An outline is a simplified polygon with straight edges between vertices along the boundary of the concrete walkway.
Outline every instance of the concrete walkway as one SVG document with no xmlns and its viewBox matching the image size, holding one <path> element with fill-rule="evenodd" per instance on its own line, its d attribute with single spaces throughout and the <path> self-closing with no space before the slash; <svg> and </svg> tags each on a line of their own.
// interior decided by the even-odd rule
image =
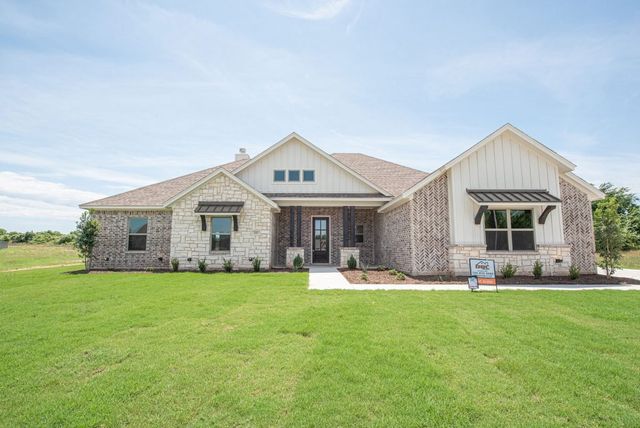
<svg viewBox="0 0 640 428">
<path fill-rule="evenodd" d="M 630 278 L 638 280 L 640 280 L 640 270 L 636 269 L 617 269 L 615 273 L 611 276 L 625 278 Z M 606 275 L 606 271 L 604 269 L 598 268 L 598 274 L 605 275 Z"/>
<path fill-rule="evenodd" d="M 467 284 L 442 284 L 438 283 L 416 284 L 350 284 L 342 274 L 334 266 L 311 266 L 309 269 L 309 289 L 316 290 L 384 290 L 427 291 L 469 291 Z M 568 284 L 546 285 L 533 284 L 529 285 L 524 284 L 522 285 L 499 285 L 497 290 L 526 290 L 530 291 L 545 290 L 568 291 L 601 290 L 640 291 L 640 285 L 603 285 L 581 284 Z M 491 291 L 495 292 L 496 288 L 493 286 L 481 286 L 481 291 Z"/>
</svg>

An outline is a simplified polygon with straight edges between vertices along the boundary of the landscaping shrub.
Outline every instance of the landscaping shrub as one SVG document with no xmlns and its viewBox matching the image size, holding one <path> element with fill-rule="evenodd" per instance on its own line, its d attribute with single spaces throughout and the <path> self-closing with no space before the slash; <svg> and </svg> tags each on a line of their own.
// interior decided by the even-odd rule
<svg viewBox="0 0 640 428">
<path fill-rule="evenodd" d="M 401 272 L 398 272 L 396 275 L 396 279 L 399 280 L 400 280 L 404 281 L 406 278 L 405 274 Z"/>
<path fill-rule="evenodd" d="M 388 274 L 393 276 L 397 275 L 398 271 L 395 269 L 390 269 L 388 272 Z"/>
<path fill-rule="evenodd" d="M 365 271 L 363 271 L 360 277 L 362 281 L 367 281 L 369 280 L 368 275 L 369 274 Z"/>
<path fill-rule="evenodd" d="M 261 261 L 260 257 L 255 257 L 252 262 L 252 264 L 254 272 L 260 272 L 261 268 Z"/>
<path fill-rule="evenodd" d="M 294 258 L 293 263 L 293 269 L 294 271 L 298 271 L 301 269 L 302 269 L 304 263 L 302 258 L 299 254 Z"/>
<path fill-rule="evenodd" d="M 202 273 L 206 272 L 207 266 L 206 260 L 204 259 L 199 259 L 198 262 L 198 270 Z"/>
<path fill-rule="evenodd" d="M 177 272 L 179 268 L 179 260 L 176 258 L 172 258 L 171 260 L 171 264 L 173 272 Z"/>
<path fill-rule="evenodd" d="M 377 270 L 380 271 L 386 271 L 387 269 L 387 267 L 383 265 L 379 265 L 378 267 L 377 265 Z"/>
<path fill-rule="evenodd" d="M 573 264 L 572 264 L 569 269 L 569 276 L 571 280 L 575 280 L 579 278 L 580 276 L 580 268 L 577 266 Z"/>
<path fill-rule="evenodd" d="M 352 270 L 357 268 L 357 261 L 353 255 L 351 255 L 347 261 L 347 267 Z"/>
<path fill-rule="evenodd" d="M 538 260 L 534 262 L 533 269 L 533 275 L 536 279 L 540 279 L 542 277 L 543 271 L 543 264 Z"/>
<path fill-rule="evenodd" d="M 516 273 L 518 268 L 510 263 L 506 263 L 500 270 L 500 271 L 503 276 L 503 278 L 509 278 L 513 277 Z"/>
<path fill-rule="evenodd" d="M 226 273 L 228 273 L 232 272 L 233 268 L 234 265 L 232 260 L 230 259 L 223 258 L 223 268 Z"/>
</svg>

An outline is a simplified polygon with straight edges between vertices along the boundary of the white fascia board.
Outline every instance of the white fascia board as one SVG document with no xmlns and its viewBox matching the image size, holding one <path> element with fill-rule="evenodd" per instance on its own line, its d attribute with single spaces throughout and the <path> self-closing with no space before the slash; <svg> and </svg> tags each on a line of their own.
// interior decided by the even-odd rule
<svg viewBox="0 0 640 428">
<path fill-rule="evenodd" d="M 280 207 L 289 206 L 303 206 L 326 207 L 356 206 L 357 207 L 379 207 L 389 200 L 388 198 L 357 198 L 353 199 L 341 198 L 290 198 L 283 197 L 279 198 L 272 198 Z"/>
<path fill-rule="evenodd" d="M 584 191 L 587 195 L 590 201 L 594 201 L 603 199 L 607 196 L 604 193 L 594 186 L 572 172 L 568 172 L 561 176 L 566 179 L 576 186 Z"/>
<path fill-rule="evenodd" d="M 332 156 L 310 142 L 295 132 L 293 132 L 278 142 L 243 164 L 233 171 L 234 176 L 274 151 L 281 146 L 293 139 L 295 139 L 301 142 L 308 147 L 322 156 L 330 162 L 342 169 L 359 180 L 363 182 L 380 193 L 387 196 L 391 196 L 387 191 L 379 187 L 346 165 L 342 163 Z"/>
<path fill-rule="evenodd" d="M 143 211 L 147 211 L 151 210 L 156 211 L 170 211 L 171 209 L 164 206 L 143 206 L 121 205 L 94 205 L 90 204 L 83 204 L 79 205 L 79 208 L 87 210 L 123 210 L 136 211 L 134 210 Z"/>
</svg>

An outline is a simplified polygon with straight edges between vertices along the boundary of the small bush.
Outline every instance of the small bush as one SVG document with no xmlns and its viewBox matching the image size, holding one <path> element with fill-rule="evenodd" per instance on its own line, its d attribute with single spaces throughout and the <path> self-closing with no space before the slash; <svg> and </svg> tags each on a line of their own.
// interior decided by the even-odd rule
<svg viewBox="0 0 640 428">
<path fill-rule="evenodd" d="M 262 261 L 259 257 L 255 257 L 252 262 L 252 264 L 254 272 L 260 272 L 261 268 L 261 261 Z"/>
<path fill-rule="evenodd" d="M 224 271 L 228 273 L 232 272 L 233 268 L 234 265 L 232 260 L 230 259 L 223 258 L 223 267 Z"/>
<path fill-rule="evenodd" d="M 360 277 L 362 279 L 360 280 L 367 281 L 367 283 L 369 279 L 368 277 L 368 273 L 365 271 L 363 271 Z"/>
<path fill-rule="evenodd" d="M 394 276 L 398 274 L 398 271 L 394 269 L 390 269 L 388 272 L 388 274 Z"/>
<path fill-rule="evenodd" d="M 202 273 L 206 272 L 207 267 L 207 263 L 205 259 L 199 259 L 198 262 L 198 270 Z"/>
<path fill-rule="evenodd" d="M 510 263 L 506 263 L 500 270 L 500 271 L 503 276 L 503 278 L 509 278 L 513 277 L 516 273 L 518 268 Z"/>
<path fill-rule="evenodd" d="M 398 272 L 396 275 L 396 279 L 399 280 L 404 281 L 406 278 L 405 274 L 401 272 Z"/>
<path fill-rule="evenodd" d="M 179 260 L 176 258 L 172 258 L 171 260 L 171 264 L 173 272 L 177 272 L 179 268 Z M 206 266 L 205 267 L 206 269 Z"/>
<path fill-rule="evenodd" d="M 575 280 L 579 278 L 581 273 L 580 270 L 581 269 L 577 266 L 572 264 L 569 269 L 569 276 L 571 280 Z"/>
<path fill-rule="evenodd" d="M 533 269 L 533 275 L 536 279 L 540 279 L 542 277 L 543 271 L 543 267 L 542 263 L 538 260 L 534 262 Z"/>
<path fill-rule="evenodd" d="M 298 254 L 297 254 L 293 261 L 293 269 L 294 271 L 298 271 L 302 269 L 304 263 L 302 257 Z"/>
<path fill-rule="evenodd" d="M 347 261 L 347 267 L 352 270 L 357 268 L 357 261 L 353 255 L 351 255 Z"/>
<path fill-rule="evenodd" d="M 383 265 L 379 265 L 378 267 L 377 265 L 377 270 L 380 271 L 386 271 L 387 269 L 387 267 Z"/>
</svg>

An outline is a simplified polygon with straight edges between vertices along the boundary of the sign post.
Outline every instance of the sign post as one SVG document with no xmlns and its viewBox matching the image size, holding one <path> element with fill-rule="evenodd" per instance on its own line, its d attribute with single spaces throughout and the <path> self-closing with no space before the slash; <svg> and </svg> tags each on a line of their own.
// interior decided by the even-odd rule
<svg viewBox="0 0 640 428">
<path fill-rule="evenodd" d="M 477 277 L 477 285 L 494 285 L 496 288 L 496 292 L 498 292 L 496 277 L 495 262 L 494 260 L 486 259 L 476 259 L 469 258 L 470 277 Z M 471 284 L 469 281 L 469 285 L 471 289 Z"/>
</svg>

